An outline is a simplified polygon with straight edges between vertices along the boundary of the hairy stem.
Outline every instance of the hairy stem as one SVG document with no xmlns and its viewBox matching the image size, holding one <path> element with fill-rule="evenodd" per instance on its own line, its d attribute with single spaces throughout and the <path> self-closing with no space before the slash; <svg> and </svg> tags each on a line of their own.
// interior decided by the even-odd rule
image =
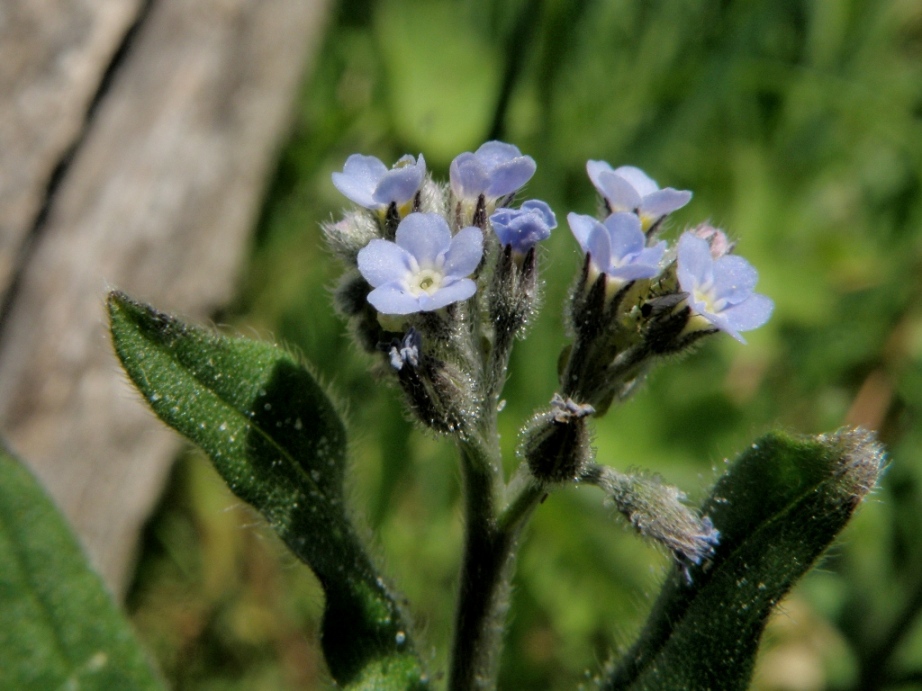
<svg viewBox="0 0 922 691">
<path fill-rule="evenodd" d="M 505 589 L 504 566 L 509 556 L 510 539 L 498 529 L 496 520 L 498 485 L 494 459 L 490 458 L 483 447 L 467 442 L 461 442 L 460 449 L 464 487 L 466 532 L 455 626 L 455 635 L 448 689 L 455 691 L 493 687 L 496 665 L 496 652 L 502 630 L 501 618 L 505 607 Z"/>
<path fill-rule="evenodd" d="M 501 475 L 497 473 L 498 459 L 491 458 L 494 449 L 463 441 L 460 446 L 464 487 L 466 533 L 455 627 L 455 635 L 448 688 L 452 691 L 495 688 L 497 669 L 508 602 L 509 583 L 513 574 L 518 535 L 528 515 L 544 494 L 538 483 L 530 480 L 516 494 L 505 509 L 500 510 L 498 504 L 502 482 Z"/>
</svg>

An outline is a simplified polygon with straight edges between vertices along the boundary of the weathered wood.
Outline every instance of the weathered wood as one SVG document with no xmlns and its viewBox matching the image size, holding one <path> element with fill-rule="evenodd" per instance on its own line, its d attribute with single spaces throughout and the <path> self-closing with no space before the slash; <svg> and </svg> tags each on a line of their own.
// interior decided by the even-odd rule
<svg viewBox="0 0 922 691">
<path fill-rule="evenodd" d="M 0 333 L 0 429 L 19 453 L 29 461 L 77 528 L 93 560 L 115 592 L 123 594 L 139 530 L 157 497 L 178 444 L 176 436 L 162 427 L 126 383 L 111 352 L 105 328 L 103 303 L 106 287 L 118 287 L 143 300 L 198 320 L 205 318 L 232 296 L 235 277 L 297 89 L 308 48 L 316 48 L 325 12 L 326 0 L 157 0 L 145 17 L 95 114 L 55 196 Z"/>
<path fill-rule="evenodd" d="M 63 156 L 74 144 L 83 128 L 88 107 L 113 56 L 129 27 L 136 19 L 141 7 L 141 0 L 4 0 L 0 5 L 0 178 L 0 302 L 6 293 L 20 252 L 41 207 L 52 172 Z"/>
</svg>

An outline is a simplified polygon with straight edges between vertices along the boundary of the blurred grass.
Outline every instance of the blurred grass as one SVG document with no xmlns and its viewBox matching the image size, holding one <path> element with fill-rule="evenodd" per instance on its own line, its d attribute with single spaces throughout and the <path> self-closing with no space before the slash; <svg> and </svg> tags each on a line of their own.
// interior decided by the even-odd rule
<svg viewBox="0 0 922 691">
<path fill-rule="evenodd" d="M 694 200 L 671 221 L 667 237 L 705 218 L 729 230 L 760 274 L 759 290 L 777 301 L 774 318 L 743 347 L 728 338 L 714 339 L 689 358 L 660 368 L 637 397 L 599 422 L 595 441 L 601 462 L 651 468 L 698 499 L 719 473 L 723 460 L 772 427 L 814 433 L 859 423 L 878 430 L 894 461 L 882 487 L 817 571 L 797 588 L 771 626 L 755 684 L 761 690 L 922 688 L 922 511 L 922 433 L 918 423 L 922 400 L 922 193 L 922 6 L 914 0 L 586 1 L 368 0 L 341 3 L 314 73 L 305 86 L 292 136 L 280 159 L 257 232 L 238 303 L 226 318 L 243 331 L 290 343 L 319 367 L 352 410 L 354 506 L 372 529 L 387 571 L 411 602 L 435 671 L 444 670 L 459 549 L 458 476 L 450 444 L 409 429 L 393 392 L 366 375 L 367 359 L 352 346 L 328 299 L 340 268 L 321 246 L 318 224 L 345 206 L 328 178 L 352 152 L 374 154 L 386 161 L 422 151 L 436 176 L 445 178 L 451 158 L 493 136 L 515 143 L 539 163 L 526 195 L 547 200 L 563 222 L 567 210 L 592 213 L 597 203 L 583 168 L 587 157 L 640 166 L 663 184 L 695 191 Z M 203 459 L 192 453 L 178 465 L 168 496 L 152 523 L 129 606 L 176 689 L 324 689 L 326 682 L 315 636 L 321 595 L 314 581 L 223 488 Z M 510 689 L 571 689 L 635 635 L 667 560 L 624 530 L 589 488 L 553 495 L 537 512 L 520 559 L 500 687 Z M 545 308 L 527 340 L 517 345 L 501 421 L 509 464 L 519 426 L 554 390 L 556 356 L 564 342 L 561 303 L 580 259 L 564 221 L 544 251 Z"/>
</svg>

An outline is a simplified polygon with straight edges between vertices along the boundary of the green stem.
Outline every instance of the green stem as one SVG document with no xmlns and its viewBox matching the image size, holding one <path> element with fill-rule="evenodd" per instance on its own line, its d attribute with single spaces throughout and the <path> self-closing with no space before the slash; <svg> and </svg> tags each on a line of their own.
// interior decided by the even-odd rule
<svg viewBox="0 0 922 691">
<path fill-rule="evenodd" d="M 483 448 L 463 441 L 460 446 L 462 472 L 464 485 L 466 534 L 460 581 L 451 667 L 448 688 L 454 691 L 493 687 L 496 665 L 496 649 L 502 629 L 499 619 L 502 615 L 504 588 L 503 567 L 509 552 L 509 543 L 497 528 L 496 519 L 498 484 L 495 470 Z"/>
<path fill-rule="evenodd" d="M 545 493 L 531 480 L 502 511 L 498 511 L 498 495 L 503 486 L 498 461 L 484 446 L 464 440 L 460 445 L 464 486 L 466 534 L 455 626 L 455 635 L 448 688 L 452 691 L 495 688 L 497 668 L 508 601 L 509 584 L 513 573 L 518 534 L 531 510 Z"/>
</svg>

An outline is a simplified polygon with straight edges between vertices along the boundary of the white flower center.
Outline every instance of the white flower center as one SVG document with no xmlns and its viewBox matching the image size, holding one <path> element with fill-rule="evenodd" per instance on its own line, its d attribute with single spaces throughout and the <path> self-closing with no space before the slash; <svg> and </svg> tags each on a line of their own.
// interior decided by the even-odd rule
<svg viewBox="0 0 922 691">
<path fill-rule="evenodd" d="M 414 296 L 418 296 L 424 293 L 430 295 L 434 294 L 441 286 L 444 277 L 440 272 L 430 269 L 421 269 L 413 276 L 409 282 L 408 288 L 410 293 Z"/>
<path fill-rule="evenodd" d="M 705 311 L 711 314 L 717 314 L 723 310 L 726 305 L 726 300 L 716 298 L 714 292 L 714 286 L 712 280 L 695 287 L 692 293 L 693 300 L 704 305 Z"/>
</svg>

